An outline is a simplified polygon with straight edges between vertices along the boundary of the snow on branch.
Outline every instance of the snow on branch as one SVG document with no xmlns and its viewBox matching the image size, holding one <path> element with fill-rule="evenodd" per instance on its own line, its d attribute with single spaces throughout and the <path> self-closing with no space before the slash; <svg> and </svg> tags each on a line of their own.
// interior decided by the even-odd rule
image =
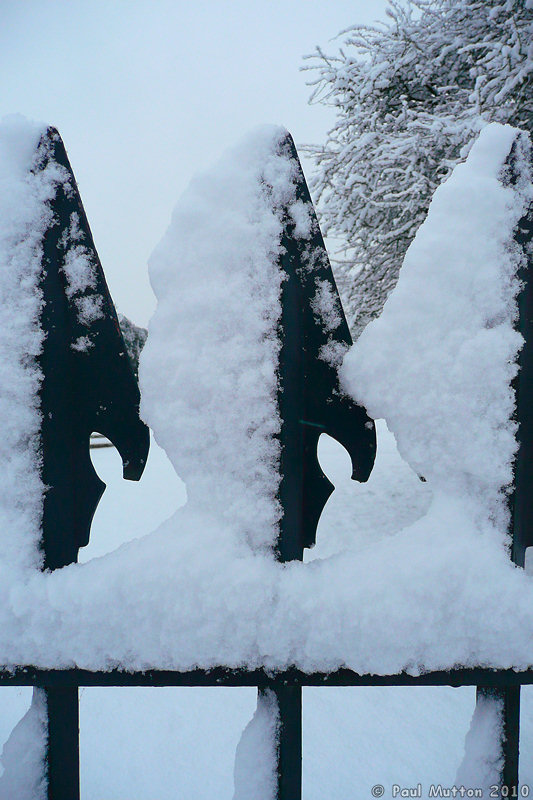
<svg viewBox="0 0 533 800">
<path fill-rule="evenodd" d="M 344 258 L 337 267 L 350 324 L 357 333 L 379 313 L 398 276 L 405 253 L 425 217 L 433 192 L 459 161 L 464 160 L 478 131 L 491 120 L 533 130 L 533 6 L 523 0 L 407 0 L 405 4 L 391 3 L 387 22 L 374 26 L 353 26 L 342 33 L 342 48 L 336 56 L 325 55 L 319 48 L 305 68 L 313 71 L 311 101 L 333 106 L 337 117 L 323 147 L 308 148 L 318 167 L 312 186 L 320 203 L 322 227 L 343 242 Z"/>
</svg>

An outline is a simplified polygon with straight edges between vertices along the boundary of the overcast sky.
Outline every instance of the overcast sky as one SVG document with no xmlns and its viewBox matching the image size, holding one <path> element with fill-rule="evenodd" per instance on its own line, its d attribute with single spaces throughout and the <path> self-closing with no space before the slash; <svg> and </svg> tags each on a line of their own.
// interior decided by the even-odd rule
<svg viewBox="0 0 533 800">
<path fill-rule="evenodd" d="M 332 109 L 308 104 L 310 73 L 300 72 L 304 57 L 319 45 L 328 52 L 334 52 L 338 44 L 330 40 L 351 24 L 383 18 L 386 0 L 201 0 L 187 3 L 173 0 L 0 0 L 0 117 L 15 112 L 56 126 L 64 139 L 78 183 L 115 304 L 138 323 L 146 324 L 155 304 L 148 280 L 146 261 L 168 225 L 173 206 L 194 173 L 200 171 L 255 125 L 267 122 L 285 125 L 298 143 L 320 143 L 334 120 Z"/>
</svg>

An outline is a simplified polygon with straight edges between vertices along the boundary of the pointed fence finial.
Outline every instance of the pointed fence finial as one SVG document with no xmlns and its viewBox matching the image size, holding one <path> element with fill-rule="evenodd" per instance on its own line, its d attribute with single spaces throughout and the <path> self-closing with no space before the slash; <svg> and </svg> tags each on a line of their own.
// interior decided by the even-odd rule
<svg viewBox="0 0 533 800">
<path fill-rule="evenodd" d="M 288 134 L 279 143 L 280 154 L 290 161 L 296 196 L 290 207 L 278 209 L 284 225 L 279 263 L 282 272 L 278 404 L 281 426 L 280 483 L 278 495 L 282 511 L 276 554 L 280 561 L 303 560 L 303 549 L 315 545 L 317 526 L 323 509 L 334 487 L 323 473 L 318 461 L 317 450 L 319 437 L 323 433 L 330 435 L 346 448 L 351 458 L 353 480 L 366 481 L 371 473 L 376 453 L 375 425 L 363 408 L 343 392 L 339 384 L 338 368 L 352 341 L 313 205 L 292 137 Z M 299 800 L 302 788 L 302 686 L 274 683 L 271 688 L 276 698 L 279 721 L 277 757 L 277 800 Z"/>
<path fill-rule="evenodd" d="M 323 473 L 317 458 L 318 439 L 322 433 L 330 435 L 346 448 L 351 458 L 353 479 L 366 482 L 372 469 L 376 451 L 375 427 L 363 408 L 343 392 L 339 384 L 338 368 L 352 341 L 313 205 L 292 137 L 288 133 L 279 145 L 280 153 L 291 162 L 296 198 L 291 208 L 280 209 L 284 225 L 279 266 L 282 271 L 279 373 L 278 403 L 281 421 L 281 481 L 279 496 L 283 511 L 278 548 L 279 559 L 283 561 L 303 558 L 303 549 L 314 545 L 320 515 L 334 487 Z"/>
<path fill-rule="evenodd" d="M 44 235 L 41 280 L 42 304 L 41 325 L 46 336 L 40 359 L 42 382 L 40 394 L 42 418 L 42 477 L 46 488 L 43 515 L 43 537 L 44 567 L 52 569 L 77 561 L 78 549 L 88 544 L 91 521 L 105 486 L 96 474 L 89 456 L 89 439 L 93 430 L 103 434 L 117 447 L 122 458 L 124 478 L 138 481 L 143 471 L 149 449 L 149 430 L 139 418 L 139 389 L 129 360 L 112 301 L 70 164 L 61 138 L 55 128 L 48 128 L 39 141 L 34 171 L 54 170 L 57 176 L 54 182 L 55 193 L 49 202 L 52 218 Z"/>
</svg>

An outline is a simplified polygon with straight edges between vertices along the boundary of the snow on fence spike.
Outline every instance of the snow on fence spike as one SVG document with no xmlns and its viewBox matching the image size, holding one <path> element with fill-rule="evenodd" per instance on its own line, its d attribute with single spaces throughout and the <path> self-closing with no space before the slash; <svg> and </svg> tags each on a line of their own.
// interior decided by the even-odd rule
<svg viewBox="0 0 533 800">
<path fill-rule="evenodd" d="M 523 567 L 527 548 L 533 546 L 533 508 L 530 500 L 533 483 L 533 463 L 531 457 L 533 445 L 533 420 L 530 410 L 533 406 L 533 276 L 533 190 L 531 185 L 533 177 L 533 151 L 529 137 L 525 132 L 518 132 L 512 146 L 501 177 L 504 185 L 529 193 L 530 201 L 515 228 L 514 240 L 518 253 L 522 255 L 516 275 L 521 285 L 521 291 L 518 297 L 518 316 L 515 326 L 525 341 L 517 358 L 519 370 L 513 382 L 516 401 L 515 419 L 518 424 L 517 436 L 518 448 L 513 469 L 514 489 L 509 498 L 511 516 L 510 531 L 512 546 L 511 554 L 513 562 Z"/>
<path fill-rule="evenodd" d="M 520 162 L 522 177 L 515 185 L 504 182 L 505 166 L 517 136 L 524 143 L 519 152 L 525 156 L 528 136 L 510 127 L 493 123 L 483 130 L 467 158 L 435 192 L 425 223 L 421 226 L 405 258 L 397 285 L 378 319 L 369 324 L 343 362 L 342 382 L 375 418 L 385 418 L 398 443 L 400 454 L 418 474 L 424 475 L 433 491 L 468 501 L 479 517 L 495 527 L 503 543 L 508 527 L 507 489 L 513 480 L 513 463 L 517 448 L 512 385 L 523 340 L 515 325 L 520 284 L 518 273 L 523 265 L 524 254 L 515 242 L 515 232 L 532 201 L 531 167 L 528 158 Z"/>
<path fill-rule="evenodd" d="M 10 117 L 0 121 L 0 348 L 0 361 L 3 378 L 0 384 L 0 403 L 3 433 L 0 448 L 2 461 L 6 466 L 0 486 L 0 563 L 9 564 L 10 570 L 36 568 L 40 566 L 39 547 L 44 489 L 39 472 L 38 440 L 40 427 L 38 391 L 41 380 L 36 358 L 42 347 L 43 334 L 37 323 L 40 311 L 38 284 L 41 268 L 41 248 L 44 231 L 49 222 L 50 213 L 45 201 L 53 192 L 51 176 L 46 173 L 34 177 L 30 171 L 33 157 L 43 128 L 18 117 Z"/>
<path fill-rule="evenodd" d="M 43 237 L 42 270 L 39 286 L 42 294 L 41 328 L 46 335 L 39 361 L 42 377 L 40 396 L 42 416 L 41 442 L 43 482 L 48 488 L 45 494 L 43 514 L 43 537 L 44 567 L 54 569 L 77 561 L 78 549 L 88 543 L 92 518 L 105 486 L 95 473 L 89 454 L 89 438 L 92 430 L 104 434 L 117 448 L 122 458 L 124 478 L 138 481 L 143 471 L 149 449 L 149 431 L 139 417 L 139 389 L 129 361 L 115 311 L 70 164 L 62 141 L 56 129 L 48 128 L 39 141 L 33 172 L 48 171 L 56 175 L 53 197 L 49 201 L 52 217 Z"/>
<path fill-rule="evenodd" d="M 11 432 L 7 441 L 10 478 L 0 500 L 0 509 L 12 517 L 8 529 L 14 543 L 8 558 L 19 548 L 24 552 L 20 562 L 51 571 L 77 562 L 79 548 L 88 543 L 91 521 L 105 486 L 97 476 L 89 456 L 90 433 L 99 431 L 114 443 L 122 456 L 124 478 L 138 481 L 143 471 L 149 449 L 149 431 L 139 417 L 140 395 L 68 157 L 58 132 L 17 119 L 3 120 L 0 129 L 0 247 L 2 312 L 4 335 L 0 342 L 1 368 L 10 381 L 3 381 L 1 398 L 4 420 Z M 33 725 L 36 750 L 29 793 L 57 800 L 73 800 L 79 796 L 78 688 L 50 686 L 46 680 L 34 699 L 35 713 L 46 719 L 46 736 Z M 13 517 L 13 508 L 20 507 L 18 482 L 27 491 L 23 503 L 31 508 L 31 517 Z M 8 780 L 2 780 L 1 795 L 20 774 L 6 769 Z"/>
<path fill-rule="evenodd" d="M 283 224 L 278 265 L 282 273 L 281 302 L 278 406 L 281 423 L 281 441 L 279 498 L 283 511 L 278 549 L 281 560 L 302 557 L 303 547 L 313 547 L 320 515 L 334 487 L 323 473 L 317 458 L 318 439 L 322 433 L 332 436 L 346 448 L 351 458 L 353 480 L 366 481 L 371 473 L 376 453 L 375 427 L 363 408 L 339 388 L 338 368 L 352 341 L 313 205 L 292 137 L 288 134 L 279 142 L 278 153 L 290 163 L 294 189 L 290 204 L 278 210 Z"/>
<path fill-rule="evenodd" d="M 515 328 L 524 340 L 518 356 L 518 371 L 512 383 L 515 399 L 515 409 L 513 417 L 517 425 L 516 436 L 518 446 L 513 465 L 513 483 L 508 494 L 510 551 L 512 561 L 524 568 L 526 549 L 533 545 L 533 512 L 531 506 L 531 493 L 533 485 L 533 465 L 531 456 L 533 445 L 533 422 L 531 412 L 533 401 L 533 262 L 531 244 L 533 240 L 533 152 L 529 136 L 524 131 L 517 131 L 499 177 L 504 187 L 512 187 L 523 194 L 525 199 L 523 214 L 517 222 L 514 231 L 514 244 L 518 267 L 516 273 L 520 288 L 517 298 L 518 313 L 515 322 Z M 506 787 L 511 795 L 518 790 L 519 767 L 520 686 L 493 690 L 478 685 L 477 704 L 492 706 L 494 716 L 499 720 L 499 731 L 494 733 L 494 750 L 502 753 L 498 783 Z"/>
<path fill-rule="evenodd" d="M 230 536 L 255 552 L 270 553 L 277 547 L 280 525 L 291 532 L 295 545 L 282 559 L 301 558 L 303 547 L 313 545 L 317 520 L 332 488 L 317 464 L 316 444 L 321 432 L 330 433 L 351 451 L 356 478 L 368 478 L 375 451 L 374 425 L 360 408 L 340 392 L 336 369 L 351 342 L 311 200 L 292 140 L 285 129 L 267 125 L 252 132 L 209 171 L 194 178 L 174 210 L 170 227 L 150 259 L 150 276 L 159 304 L 149 326 L 149 336 L 141 357 L 142 412 L 187 487 L 190 507 L 200 507 L 231 530 Z M 293 494 L 294 515 L 284 501 Z M 162 388 L 161 370 L 171 377 Z"/>
</svg>

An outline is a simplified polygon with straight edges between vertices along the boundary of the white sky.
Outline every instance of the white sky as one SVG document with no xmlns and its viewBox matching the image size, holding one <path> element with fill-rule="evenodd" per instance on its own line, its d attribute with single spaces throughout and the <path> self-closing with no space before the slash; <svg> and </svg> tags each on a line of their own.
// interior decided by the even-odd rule
<svg viewBox="0 0 533 800">
<path fill-rule="evenodd" d="M 148 281 L 146 261 L 168 225 L 173 206 L 193 174 L 209 164 L 253 126 L 266 122 L 286 125 L 297 143 L 320 143 L 334 120 L 332 109 L 308 104 L 310 74 L 300 71 L 303 56 L 319 45 L 327 52 L 334 52 L 337 45 L 330 40 L 341 30 L 353 24 L 383 18 L 387 0 L 201 0 L 190 2 L 165 0 L 0 0 L 0 116 L 16 112 L 56 126 L 65 141 L 116 307 L 142 325 L 147 322 L 155 303 Z"/>
</svg>

